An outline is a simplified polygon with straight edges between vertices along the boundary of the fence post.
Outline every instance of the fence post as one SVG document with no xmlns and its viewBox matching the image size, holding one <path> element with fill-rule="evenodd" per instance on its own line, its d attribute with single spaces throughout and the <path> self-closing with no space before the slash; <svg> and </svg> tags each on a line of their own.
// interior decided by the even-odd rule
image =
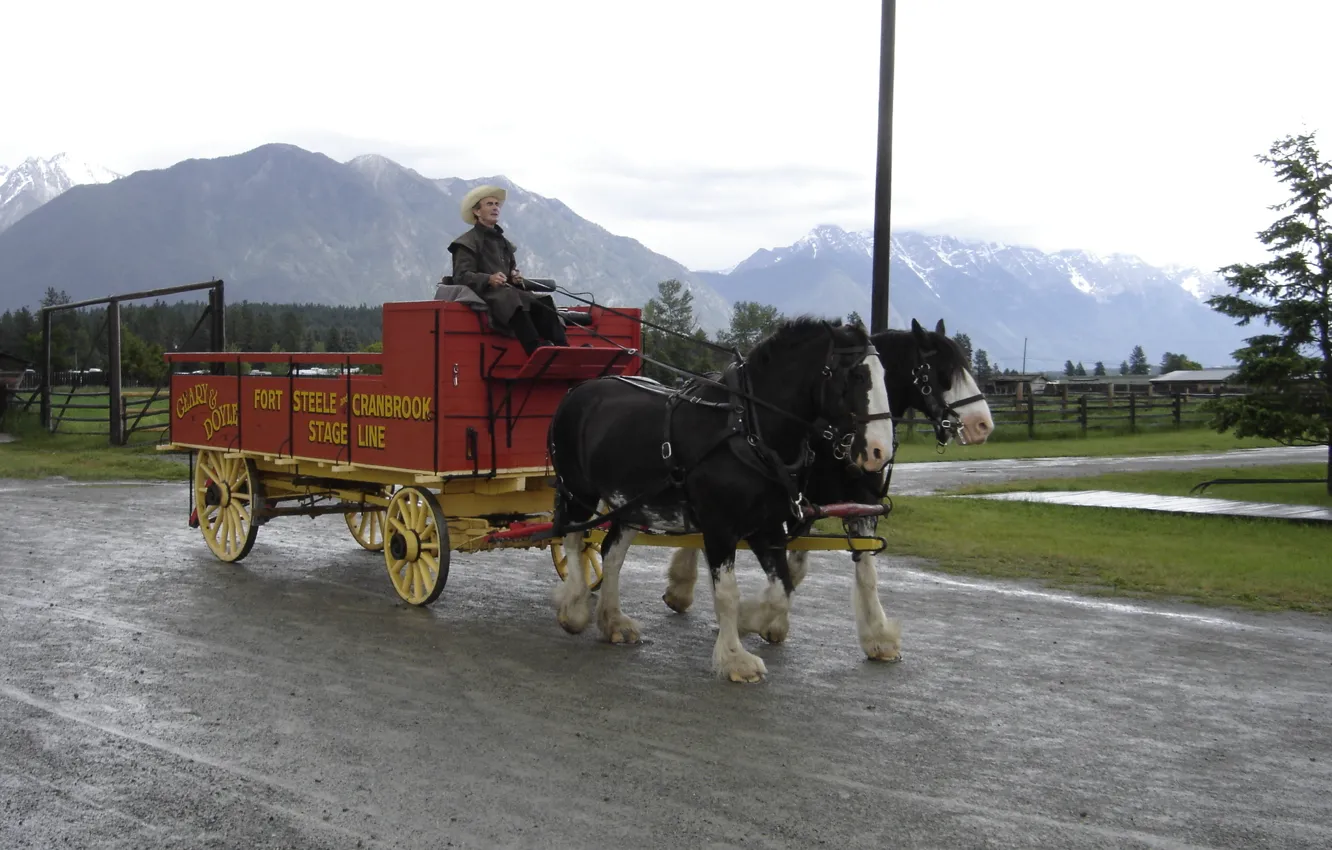
<svg viewBox="0 0 1332 850">
<path fill-rule="evenodd" d="M 1088 398 L 1086 394 L 1082 394 L 1079 400 L 1079 419 L 1083 436 L 1086 436 L 1088 425 Z"/>
<path fill-rule="evenodd" d="M 1130 392 L 1129 397 L 1129 415 L 1130 433 L 1136 433 L 1136 395 Z"/>
<path fill-rule="evenodd" d="M 226 350 L 225 337 L 225 300 L 222 281 L 220 279 L 214 288 L 209 291 L 210 327 L 210 349 L 214 352 L 222 352 Z M 210 370 L 214 374 L 225 374 L 225 363 L 214 363 Z"/>
<path fill-rule="evenodd" d="M 43 361 L 40 386 L 41 399 L 40 408 L 40 421 L 43 428 L 49 431 L 51 427 L 51 396 L 52 362 L 51 337 L 52 333 L 52 311 L 42 308 L 42 339 Z"/>
<path fill-rule="evenodd" d="M 1173 416 L 1175 427 L 1180 428 L 1182 424 L 1182 403 L 1181 405 L 1182 393 L 1176 392 L 1173 399 Z"/>
<path fill-rule="evenodd" d="M 124 419 L 121 411 L 122 405 L 121 338 L 121 314 L 119 301 L 111 300 L 107 307 L 108 364 L 107 362 L 109 439 L 112 446 L 125 445 Z"/>
<path fill-rule="evenodd" d="M 1028 393 L 1026 398 L 1027 404 L 1027 422 L 1029 439 L 1035 439 L 1034 430 L 1035 423 L 1034 404 L 1034 393 Z"/>
</svg>

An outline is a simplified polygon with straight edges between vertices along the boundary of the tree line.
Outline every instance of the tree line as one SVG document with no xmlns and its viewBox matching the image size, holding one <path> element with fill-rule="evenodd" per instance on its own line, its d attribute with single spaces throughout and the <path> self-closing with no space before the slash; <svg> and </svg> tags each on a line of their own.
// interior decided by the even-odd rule
<svg viewBox="0 0 1332 850">
<path fill-rule="evenodd" d="M 226 349 L 232 351 L 295 352 L 359 351 L 381 341 L 381 306 L 336 306 L 308 303 L 239 302 L 225 307 Z M 167 351 L 208 350 L 209 322 L 199 323 L 206 305 L 196 302 L 181 301 L 169 303 L 158 300 L 148 304 L 121 303 L 122 372 L 127 382 L 155 385 L 165 378 L 168 369 L 162 355 Z M 107 368 L 106 307 L 55 312 L 52 319 L 52 368 L 56 372 Z M 0 350 L 28 361 L 38 370 L 42 362 L 41 312 L 25 307 L 0 313 Z M 66 292 L 48 288 L 40 307 L 72 303 Z"/>
</svg>

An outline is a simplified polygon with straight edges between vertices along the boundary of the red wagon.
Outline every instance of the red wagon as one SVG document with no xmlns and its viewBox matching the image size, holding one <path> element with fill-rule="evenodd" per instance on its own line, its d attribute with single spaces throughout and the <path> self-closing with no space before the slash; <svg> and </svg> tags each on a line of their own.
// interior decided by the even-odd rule
<svg viewBox="0 0 1332 850">
<path fill-rule="evenodd" d="M 260 527 L 277 517 L 342 513 L 355 540 L 367 550 L 382 551 L 394 589 L 408 604 L 427 605 L 438 597 L 449 576 L 450 554 L 506 547 L 550 546 L 557 574 L 565 577 L 568 559 L 560 540 L 539 534 L 549 528 L 555 496 L 546 440 L 550 416 L 572 385 L 601 375 L 636 375 L 641 367 L 639 310 L 592 307 L 565 308 L 569 346 L 540 348 L 529 357 L 515 339 L 492 331 L 483 314 L 463 303 L 433 300 L 383 304 L 383 353 L 172 352 L 165 357 L 176 368 L 197 367 L 189 372 L 173 371 L 170 384 L 171 417 L 168 440 L 158 448 L 192 454 L 191 524 L 199 527 L 210 550 L 222 561 L 239 561 L 250 552 Z M 792 542 L 790 549 L 879 549 L 882 539 L 810 534 Z M 579 559 L 592 588 L 600 584 L 600 530 L 588 531 Z M 698 535 L 641 535 L 641 545 L 699 546 Z M 249 374 L 244 364 L 285 364 L 287 375 Z"/>
</svg>

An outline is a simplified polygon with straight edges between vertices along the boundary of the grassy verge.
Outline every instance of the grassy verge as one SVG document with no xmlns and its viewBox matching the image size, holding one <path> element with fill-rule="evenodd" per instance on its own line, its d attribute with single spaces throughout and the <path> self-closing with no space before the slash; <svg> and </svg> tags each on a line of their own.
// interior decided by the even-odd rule
<svg viewBox="0 0 1332 850">
<path fill-rule="evenodd" d="M 188 472 L 182 456 L 164 455 L 150 446 L 111 447 L 106 437 L 75 434 L 50 434 L 41 429 L 33 417 L 20 417 L 11 414 L 5 430 L 18 439 L 14 442 L 0 444 L 0 478 L 37 479 L 58 476 L 81 481 L 129 480 L 185 480 Z"/>
<path fill-rule="evenodd" d="M 1328 493 L 1325 484 L 1234 484 L 1212 485 L 1201 494 L 1189 494 L 1192 487 L 1205 481 L 1221 478 L 1288 478 L 1321 479 L 1327 476 L 1327 465 L 1322 463 L 1212 468 L 1192 470 L 1114 473 L 1076 478 L 1019 480 L 966 486 L 953 492 L 970 494 L 1015 491 L 1053 491 L 1098 490 L 1184 496 L 1199 495 L 1204 497 L 1289 504 L 1316 505 L 1332 508 L 1332 497 Z"/>
<path fill-rule="evenodd" d="M 900 463 L 1081 456 L 1118 456 L 1205 453 L 1242 449 L 1277 447 L 1277 442 L 1254 438 L 1237 439 L 1230 433 L 1221 434 L 1205 429 L 1184 429 L 1138 434 L 1052 439 L 997 441 L 975 446 L 950 445 L 942 454 L 937 452 L 933 440 L 919 437 L 900 443 L 897 456 Z"/>
<path fill-rule="evenodd" d="M 945 496 L 895 497 L 893 514 L 879 526 L 889 553 L 927 558 L 935 569 L 951 574 L 1035 580 L 1042 584 L 1094 595 L 1168 599 L 1257 609 L 1332 612 L 1332 528 L 1220 516 L 1183 516 L 1098 508 L 953 499 Z M 1200 470 L 1116 473 L 1078 478 L 1027 480 L 968 486 L 953 492 L 974 493 L 1025 490 L 1109 490 L 1183 496 L 1200 481 L 1224 477 L 1322 478 L 1326 473 L 1325 463 Z M 1332 506 L 1324 484 L 1222 485 L 1207 494 L 1223 498 Z M 836 524 L 824 522 L 825 530 L 838 531 Z"/>
<path fill-rule="evenodd" d="M 940 571 L 956 574 L 1037 580 L 1046 585 L 1090 594 L 1167 599 L 1268 610 L 1332 611 L 1332 558 L 1327 557 L 1332 530 L 1322 527 L 1212 516 L 1189 517 L 1118 510 L 1021 503 L 996 503 L 935 497 L 895 497 L 893 515 L 879 525 L 890 553 L 930 559 Z"/>
</svg>

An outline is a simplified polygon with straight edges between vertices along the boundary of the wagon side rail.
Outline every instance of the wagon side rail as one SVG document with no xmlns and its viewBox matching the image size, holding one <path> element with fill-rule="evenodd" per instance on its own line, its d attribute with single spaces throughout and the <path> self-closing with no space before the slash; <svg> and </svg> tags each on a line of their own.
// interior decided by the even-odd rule
<svg viewBox="0 0 1332 850">
<path fill-rule="evenodd" d="M 373 352 L 165 352 L 164 359 L 170 363 L 239 363 L 243 362 L 284 364 L 380 365 L 383 361 L 383 353 Z"/>
</svg>

